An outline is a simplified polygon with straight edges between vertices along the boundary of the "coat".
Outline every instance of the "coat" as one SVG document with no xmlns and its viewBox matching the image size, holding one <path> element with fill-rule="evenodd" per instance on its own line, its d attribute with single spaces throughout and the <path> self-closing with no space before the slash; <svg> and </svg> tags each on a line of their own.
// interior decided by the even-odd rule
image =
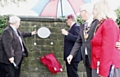
<svg viewBox="0 0 120 77">
<path fill-rule="evenodd" d="M 64 61 L 68 61 L 66 60 L 72 49 L 76 40 L 78 37 L 79 32 L 80 30 L 80 26 L 76 23 L 74 24 L 73 25 L 68 32 L 68 34 L 69 35 L 65 36 L 64 41 Z M 81 58 L 81 54 L 80 49 L 79 49 L 77 54 L 72 61 L 79 61 L 83 58 Z"/>
<path fill-rule="evenodd" d="M 20 42 L 18 37 L 15 32 L 12 28 L 11 26 L 7 26 L 0 37 L 0 62 L 3 63 L 10 64 L 9 58 L 14 57 L 14 60 L 16 64 L 19 64 L 23 56 L 21 43 Z M 24 49 L 24 54 L 25 52 L 26 56 L 28 56 L 28 52 L 24 42 L 23 37 L 26 37 L 31 36 L 31 33 L 21 33 L 18 29 L 18 34 L 19 34 L 22 40 Z"/>
<path fill-rule="evenodd" d="M 57 74 L 55 73 L 62 72 L 63 71 L 62 66 L 53 53 L 48 53 L 50 54 L 46 54 L 46 55 L 39 58 L 41 62 L 45 65 L 52 74 Z"/>
<path fill-rule="evenodd" d="M 116 47 L 116 43 L 119 39 L 119 29 L 117 24 L 111 19 L 106 19 L 98 28 L 96 31 L 94 36 L 91 42 L 92 46 L 92 61 L 91 65 L 92 69 L 96 69 L 97 68 L 97 64 L 98 60 L 100 62 L 99 69 L 99 73 L 101 76 L 108 77 L 109 72 L 110 68 L 111 65 L 115 65 L 115 68 L 120 68 L 120 51 L 118 51 L 118 49 Z"/>
<path fill-rule="evenodd" d="M 95 28 L 98 22 L 98 20 L 94 20 L 91 25 L 91 27 L 88 33 L 89 35 L 87 40 L 85 42 L 84 35 L 84 23 L 82 26 L 81 24 L 80 31 L 78 38 L 75 43 L 74 48 L 73 46 L 72 50 L 70 54 L 74 56 L 76 56 L 76 54 L 81 47 L 81 52 L 83 60 L 84 66 L 86 64 L 85 53 L 85 48 L 86 46 L 88 55 L 89 65 L 91 62 L 91 43 L 90 42 L 93 36 Z"/>
</svg>

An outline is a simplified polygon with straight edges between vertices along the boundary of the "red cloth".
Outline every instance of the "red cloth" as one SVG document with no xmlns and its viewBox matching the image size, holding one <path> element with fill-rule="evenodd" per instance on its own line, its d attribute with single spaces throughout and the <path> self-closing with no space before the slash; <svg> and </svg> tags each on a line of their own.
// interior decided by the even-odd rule
<svg viewBox="0 0 120 77">
<path fill-rule="evenodd" d="M 52 74 L 55 74 L 59 72 L 62 72 L 63 70 L 61 65 L 55 57 L 53 53 L 49 53 L 51 54 L 48 54 L 42 57 L 40 57 L 40 61 L 45 65 Z"/>
</svg>

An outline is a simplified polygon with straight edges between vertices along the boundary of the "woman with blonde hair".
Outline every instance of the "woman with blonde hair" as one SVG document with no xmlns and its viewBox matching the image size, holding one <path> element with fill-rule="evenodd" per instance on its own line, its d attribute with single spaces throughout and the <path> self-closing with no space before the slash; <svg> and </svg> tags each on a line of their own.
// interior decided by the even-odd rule
<svg viewBox="0 0 120 77">
<path fill-rule="evenodd" d="M 116 47 L 115 48 L 116 44 L 116 43 L 119 39 L 119 28 L 115 21 L 117 17 L 114 11 L 115 10 L 112 10 L 109 6 L 108 2 L 105 0 L 101 0 L 96 3 L 95 3 L 93 12 L 94 14 L 94 18 L 99 20 L 99 22 L 96 28 L 93 39 L 91 40 L 92 50 L 92 59 L 91 63 L 92 73 L 92 77 L 120 77 L 120 53 Z"/>
</svg>

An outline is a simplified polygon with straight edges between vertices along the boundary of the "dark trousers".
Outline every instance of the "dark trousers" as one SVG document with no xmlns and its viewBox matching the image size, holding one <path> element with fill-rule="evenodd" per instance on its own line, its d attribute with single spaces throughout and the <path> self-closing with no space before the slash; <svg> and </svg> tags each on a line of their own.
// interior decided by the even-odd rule
<svg viewBox="0 0 120 77">
<path fill-rule="evenodd" d="M 20 71 L 22 60 L 21 61 L 18 66 L 18 69 L 17 69 L 12 65 L 14 64 L 8 64 L 0 63 L 0 77 L 20 77 Z"/>
<path fill-rule="evenodd" d="M 2 63 L 0 63 L 0 77 L 5 77 L 5 75 L 4 64 Z"/>
<path fill-rule="evenodd" d="M 90 64 L 88 59 L 88 55 L 85 55 L 85 65 L 87 76 L 88 77 L 92 77 L 92 69 L 90 68 Z"/>
<path fill-rule="evenodd" d="M 79 61 L 72 61 L 71 64 L 68 64 L 66 61 L 67 74 L 68 77 L 79 77 L 79 75 L 77 73 L 78 69 L 78 65 Z"/>
</svg>

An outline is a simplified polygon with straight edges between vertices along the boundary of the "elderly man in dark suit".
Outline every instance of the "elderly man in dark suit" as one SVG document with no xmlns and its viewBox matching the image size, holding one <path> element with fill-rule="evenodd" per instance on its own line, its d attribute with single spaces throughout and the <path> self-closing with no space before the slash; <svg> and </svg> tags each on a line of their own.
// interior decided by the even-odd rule
<svg viewBox="0 0 120 77">
<path fill-rule="evenodd" d="M 82 26 L 81 24 L 80 31 L 78 38 L 75 43 L 74 47 L 72 49 L 70 54 L 67 58 L 68 63 L 70 64 L 73 58 L 73 57 L 77 56 L 75 55 L 80 48 L 81 48 L 81 52 L 83 60 L 84 65 L 86 69 L 87 77 L 92 77 L 92 70 L 90 66 L 91 60 L 91 40 L 93 37 L 95 29 L 98 23 L 98 20 L 95 19 L 94 21 L 93 16 L 93 8 L 92 4 L 88 3 L 87 3 L 82 6 L 81 7 L 80 11 L 80 15 L 83 21 L 84 20 L 85 22 Z"/>
<path fill-rule="evenodd" d="M 67 56 L 69 55 L 72 48 L 73 47 L 76 40 L 78 36 L 80 29 L 80 25 L 76 23 L 76 20 L 74 16 L 72 15 L 68 15 L 67 18 L 66 22 L 69 27 L 70 27 L 69 31 L 68 31 L 64 29 L 61 30 L 63 35 L 65 35 L 64 40 L 64 60 L 66 64 L 67 72 L 68 77 L 79 77 L 77 73 L 77 70 L 78 64 L 81 59 L 81 54 L 79 50 L 78 49 L 78 53 L 74 58 L 71 63 L 72 64 L 68 64 L 67 60 Z"/>
<path fill-rule="evenodd" d="M 36 32 L 36 31 L 31 32 L 33 33 L 22 33 L 18 30 L 20 23 L 20 18 L 16 16 L 11 16 L 9 19 L 9 21 L 10 25 L 6 27 L 1 36 L 0 43 L 0 45 L 3 47 L 0 47 L 0 67 L 1 65 L 0 70 L 0 77 L 19 77 L 20 75 L 20 71 L 21 65 L 23 58 L 23 57 L 27 57 L 28 56 L 28 52 L 26 48 L 25 44 L 23 40 L 23 37 L 27 37 L 32 35 L 37 33 Z M 18 68 L 15 68 L 17 64 Z"/>
</svg>

